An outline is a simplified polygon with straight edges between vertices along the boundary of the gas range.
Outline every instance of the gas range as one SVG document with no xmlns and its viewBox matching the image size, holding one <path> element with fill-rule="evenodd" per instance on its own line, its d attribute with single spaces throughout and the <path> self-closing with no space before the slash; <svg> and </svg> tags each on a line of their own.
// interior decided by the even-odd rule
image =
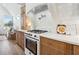
<svg viewBox="0 0 79 59">
<path fill-rule="evenodd" d="M 29 30 L 26 34 L 26 36 L 33 37 L 31 38 L 39 39 L 39 34 L 41 34 L 49 31 L 43 30 Z"/>
<path fill-rule="evenodd" d="M 44 33 L 49 31 L 43 30 L 30 30 L 27 32 L 30 32 L 38 34 Z"/>
<path fill-rule="evenodd" d="M 28 55 L 39 55 L 40 53 L 40 35 L 39 34 L 47 32 L 48 31 L 40 30 L 29 30 L 29 31 L 25 33 L 25 54 Z"/>
</svg>

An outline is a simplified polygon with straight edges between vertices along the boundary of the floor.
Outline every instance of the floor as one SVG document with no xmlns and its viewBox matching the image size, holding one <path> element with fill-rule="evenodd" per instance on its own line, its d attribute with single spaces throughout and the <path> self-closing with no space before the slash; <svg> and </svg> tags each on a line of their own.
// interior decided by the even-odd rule
<svg viewBox="0 0 79 59">
<path fill-rule="evenodd" d="M 9 38 L 9 40 L 5 37 L 7 36 L 0 36 L 0 55 L 24 55 L 24 53 L 22 49 L 20 49 L 22 48 L 17 45 L 15 40 L 10 40 Z"/>
</svg>

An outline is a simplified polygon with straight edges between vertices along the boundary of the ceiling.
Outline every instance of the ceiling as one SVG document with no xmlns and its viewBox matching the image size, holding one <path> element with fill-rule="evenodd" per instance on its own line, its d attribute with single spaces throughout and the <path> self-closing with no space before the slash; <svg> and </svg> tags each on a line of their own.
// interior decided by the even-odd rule
<svg viewBox="0 0 79 59">
<path fill-rule="evenodd" d="M 0 16 L 8 15 L 13 16 L 19 16 L 20 14 L 20 6 L 22 6 L 16 3 L 0 3 Z"/>
</svg>

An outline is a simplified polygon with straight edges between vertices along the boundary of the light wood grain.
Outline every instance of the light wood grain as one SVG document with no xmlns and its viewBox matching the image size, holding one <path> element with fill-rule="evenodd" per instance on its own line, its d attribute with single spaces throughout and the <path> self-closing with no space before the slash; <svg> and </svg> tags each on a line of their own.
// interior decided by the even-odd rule
<svg viewBox="0 0 79 59">
<path fill-rule="evenodd" d="M 72 52 L 73 49 L 73 46 L 70 44 L 58 41 L 51 39 L 43 37 L 41 37 L 40 40 L 40 54 L 43 55 L 69 55 L 73 54 L 73 50 Z"/>
<path fill-rule="evenodd" d="M 74 55 L 79 55 L 79 46 L 75 45 L 73 45 L 73 49 L 74 47 L 73 51 Z"/>
<path fill-rule="evenodd" d="M 19 46 L 24 50 L 24 32 L 18 31 L 16 31 L 16 41 Z"/>
</svg>

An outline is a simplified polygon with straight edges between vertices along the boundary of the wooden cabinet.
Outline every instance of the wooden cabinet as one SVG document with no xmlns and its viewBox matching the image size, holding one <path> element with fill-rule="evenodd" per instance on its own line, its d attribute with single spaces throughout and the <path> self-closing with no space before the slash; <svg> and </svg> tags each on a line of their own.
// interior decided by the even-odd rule
<svg viewBox="0 0 79 59">
<path fill-rule="evenodd" d="M 26 24 L 27 20 L 26 22 L 27 18 L 26 13 L 26 7 L 24 3 L 21 7 L 21 29 L 26 30 L 27 22 Z"/>
<path fill-rule="evenodd" d="M 73 45 L 73 54 L 75 55 L 79 55 L 79 46 L 75 45 Z"/>
<path fill-rule="evenodd" d="M 25 30 L 29 30 L 31 27 L 31 21 L 29 16 L 27 15 L 26 10 L 26 4 L 22 3 L 24 4 L 21 6 L 21 29 Z"/>
<path fill-rule="evenodd" d="M 41 37 L 40 40 L 40 54 L 43 55 L 69 55 L 73 54 L 72 49 L 73 51 L 73 46 L 70 44 L 58 41 L 52 39 L 44 38 L 46 37 Z"/>
<path fill-rule="evenodd" d="M 16 34 L 16 41 L 18 45 L 22 48 L 23 48 L 24 51 L 24 32 L 17 31 Z"/>
</svg>

